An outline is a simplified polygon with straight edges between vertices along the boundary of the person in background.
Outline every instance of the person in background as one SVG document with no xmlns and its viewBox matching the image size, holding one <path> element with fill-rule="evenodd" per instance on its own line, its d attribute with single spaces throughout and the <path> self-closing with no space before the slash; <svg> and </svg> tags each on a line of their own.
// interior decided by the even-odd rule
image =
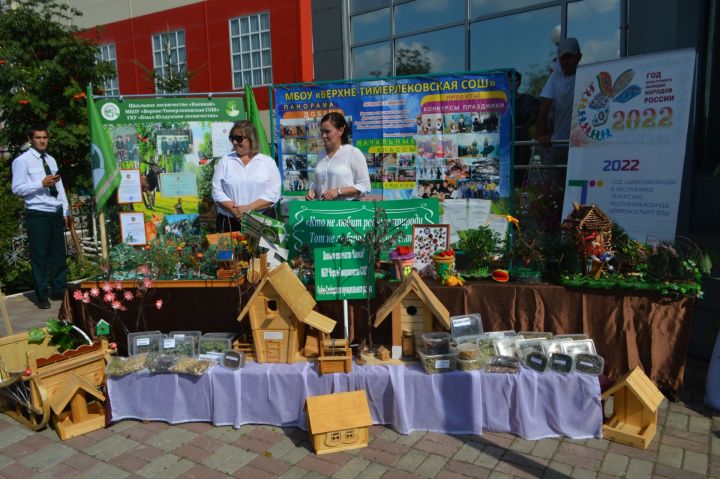
<svg viewBox="0 0 720 479">
<path fill-rule="evenodd" d="M 315 199 L 330 200 L 355 199 L 369 192 L 371 187 L 368 168 L 363 153 L 357 148 L 351 145 L 349 139 L 350 130 L 343 115 L 338 112 L 329 112 L 321 120 L 321 133 L 325 148 L 326 154 L 318 163 L 316 169 L 316 182 L 306 195 L 306 199 L 311 200 Z"/>
<path fill-rule="evenodd" d="M 233 151 L 221 159 L 215 168 L 212 180 L 212 196 L 218 208 L 216 222 L 217 232 L 239 231 L 243 214 L 247 212 L 256 211 L 266 214 L 272 215 L 274 206 L 280 198 L 281 180 L 277 165 L 272 158 L 259 152 L 259 144 L 256 131 L 251 122 L 244 120 L 235 123 L 230 132 L 229 137 L 233 146 Z"/>
<path fill-rule="evenodd" d="M 518 93 L 522 80 L 522 76 L 520 72 L 516 70 L 512 70 L 508 75 L 508 80 L 512 91 L 515 91 L 515 116 L 514 120 L 515 130 L 515 141 L 525 141 L 530 140 L 530 128 L 534 126 L 539 112 L 541 102 L 535 97 L 526 93 Z M 515 150 L 515 164 L 521 165 L 525 165 L 529 164 L 531 153 L 531 147 L 527 146 L 517 146 Z M 521 186 L 523 178 L 527 175 L 515 173 L 515 182 L 516 186 Z"/>
<path fill-rule="evenodd" d="M 576 70 L 582 56 L 577 38 L 567 38 L 560 41 L 557 48 L 557 57 L 561 69 L 554 70 L 548 79 L 540 95 L 541 101 L 537 122 L 536 138 L 543 147 L 552 147 L 552 141 L 563 140 L 568 140 L 570 135 L 572 109 Z M 567 145 L 553 147 L 551 164 L 567 164 Z M 554 120 L 552 132 L 548 132 L 548 119 L 552 109 Z"/>
<path fill-rule="evenodd" d="M 67 198 L 55 159 L 46 152 L 49 139 L 47 127 L 43 125 L 30 128 L 27 133 L 31 147 L 12 162 L 12 192 L 23 198 L 25 205 L 25 217 L 29 243 L 31 268 L 38 308 L 49 309 L 51 305 L 48 299 L 48 286 L 50 287 L 52 299 L 63 299 L 67 285 L 67 271 L 64 228 L 69 227 L 72 219 Z"/>
</svg>

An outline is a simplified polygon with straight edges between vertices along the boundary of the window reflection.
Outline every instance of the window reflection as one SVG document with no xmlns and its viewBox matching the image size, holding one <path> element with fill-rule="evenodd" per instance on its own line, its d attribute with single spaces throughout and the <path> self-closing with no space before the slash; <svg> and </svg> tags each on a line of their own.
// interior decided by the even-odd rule
<svg viewBox="0 0 720 479">
<path fill-rule="evenodd" d="M 351 14 L 360 11 L 373 8 L 378 7 L 386 6 L 390 4 L 390 0 L 349 0 L 349 9 Z"/>
<path fill-rule="evenodd" d="M 581 2 L 568 4 L 568 37 L 576 37 L 579 41 L 581 50 L 583 54 L 582 64 L 586 64 L 613 59 L 620 57 L 620 0 L 585 0 Z"/>
<path fill-rule="evenodd" d="M 552 37 L 554 29 L 561 22 L 561 10 L 559 6 L 472 23 L 470 31 L 471 57 L 470 70 L 482 70 L 498 68 L 514 68 L 521 72 L 523 79 L 519 91 L 538 96 L 549 73 L 550 62 L 555 56 L 556 47 Z M 498 45 L 498 39 L 513 39 Z"/>
<path fill-rule="evenodd" d="M 471 0 L 471 18 L 474 17 L 496 13 L 539 4 L 547 3 L 547 0 Z"/>
<path fill-rule="evenodd" d="M 381 77 L 391 75 L 391 63 L 390 42 L 384 42 L 382 43 L 374 44 L 352 49 L 353 78 L 360 78 Z"/>
<path fill-rule="evenodd" d="M 396 15 L 396 33 L 400 34 L 439 25 L 462 21 L 465 19 L 465 5 L 464 1 L 452 0 L 416 0 L 411 2 L 398 5 L 395 11 Z"/>
<path fill-rule="evenodd" d="M 465 71 L 465 42 L 464 27 L 453 27 L 446 29 L 406 37 L 396 40 L 396 46 L 395 59 L 396 75 L 404 75 L 418 73 Z"/>
<path fill-rule="evenodd" d="M 390 36 L 391 19 L 389 7 L 380 10 L 352 17 L 351 24 L 352 39 L 354 43 L 361 43 Z"/>
</svg>

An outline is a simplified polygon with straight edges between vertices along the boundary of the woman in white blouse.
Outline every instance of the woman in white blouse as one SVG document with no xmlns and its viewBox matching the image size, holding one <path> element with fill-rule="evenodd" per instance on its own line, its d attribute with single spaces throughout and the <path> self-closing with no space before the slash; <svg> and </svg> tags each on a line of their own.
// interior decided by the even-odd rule
<svg viewBox="0 0 720 479">
<path fill-rule="evenodd" d="M 359 197 L 369 192 L 371 187 L 369 174 L 365 156 L 360 150 L 350 144 L 349 137 L 349 128 L 345 118 L 340 112 L 329 112 L 321 120 L 321 132 L 326 154 L 318 163 L 315 170 L 316 180 L 313 186 L 306 195 L 306 199 L 310 200 L 315 199 L 331 200 L 352 199 Z"/>
<path fill-rule="evenodd" d="M 239 231 L 242 216 L 245 212 L 258 211 L 268 214 L 272 211 L 272 207 L 280 198 L 281 179 L 277 165 L 272 158 L 259 152 L 259 144 L 255 129 L 249 121 L 242 120 L 234 124 L 229 135 L 234 151 L 219 160 L 215 167 L 212 182 L 212 196 L 218 208 L 216 221 L 217 231 Z"/>
</svg>

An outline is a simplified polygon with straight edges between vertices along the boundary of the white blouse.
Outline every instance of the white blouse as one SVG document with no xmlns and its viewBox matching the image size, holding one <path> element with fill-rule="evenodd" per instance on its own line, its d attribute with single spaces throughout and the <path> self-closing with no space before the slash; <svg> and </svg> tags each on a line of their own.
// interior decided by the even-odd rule
<svg viewBox="0 0 720 479">
<path fill-rule="evenodd" d="M 269 156 L 259 153 L 254 156 L 247 165 L 243 164 L 237 153 L 233 152 L 220 159 L 215 168 L 212 180 L 212 198 L 218 204 L 225 201 L 232 201 L 239 205 L 245 205 L 261 199 L 274 204 L 280 199 L 281 180 L 278 168 L 274 160 Z M 219 213 L 229 216 L 227 211 L 218 207 Z"/>
<path fill-rule="evenodd" d="M 339 146 L 340 147 L 331 158 L 326 155 L 319 161 L 315 169 L 316 179 L 314 187 L 317 199 L 325 191 L 343 187 L 352 186 L 359 191 L 361 195 L 368 193 L 371 187 L 369 174 L 365 156 L 359 149 L 349 144 Z"/>
</svg>

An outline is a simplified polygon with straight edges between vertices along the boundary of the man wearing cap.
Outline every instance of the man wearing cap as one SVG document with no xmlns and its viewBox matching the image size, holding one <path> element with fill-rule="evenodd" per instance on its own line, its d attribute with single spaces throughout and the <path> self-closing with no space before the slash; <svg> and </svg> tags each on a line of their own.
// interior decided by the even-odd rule
<svg viewBox="0 0 720 479">
<path fill-rule="evenodd" d="M 579 44 L 576 38 L 567 38 L 560 41 L 557 48 L 557 57 L 560 68 L 554 70 L 548 79 L 540 95 L 541 101 L 537 124 L 537 140 L 544 146 L 551 146 L 551 140 L 569 140 L 576 69 L 582 57 Z M 562 163 L 567 161 L 567 147 L 563 146 L 562 148 L 554 148 L 553 155 L 553 163 Z M 548 131 L 548 118 L 552 110 L 554 120 L 551 136 Z"/>
<path fill-rule="evenodd" d="M 64 296 L 67 285 L 67 272 L 64 229 L 72 220 L 69 210 L 69 205 L 55 159 L 46 152 L 48 144 L 48 132 L 46 126 L 35 126 L 28 129 L 28 137 L 31 147 L 12 162 L 12 192 L 25 200 L 25 216 L 29 242 L 31 269 L 38 305 L 43 310 L 51 307 L 48 297 L 48 274 L 49 276 L 53 299 L 60 299 Z"/>
</svg>

